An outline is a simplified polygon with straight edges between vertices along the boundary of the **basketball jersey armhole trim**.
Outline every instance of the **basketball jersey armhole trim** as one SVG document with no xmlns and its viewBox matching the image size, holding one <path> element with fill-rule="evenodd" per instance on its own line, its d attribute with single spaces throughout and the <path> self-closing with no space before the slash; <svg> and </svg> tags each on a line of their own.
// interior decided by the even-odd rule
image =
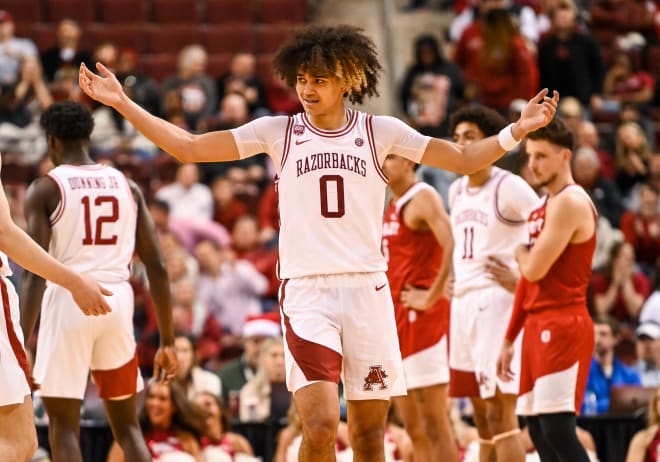
<svg viewBox="0 0 660 462">
<path fill-rule="evenodd" d="M 62 216 L 64 212 L 66 204 L 66 196 L 63 185 L 58 178 L 50 173 L 48 173 L 47 176 L 49 178 L 55 183 L 59 191 L 60 195 L 60 200 L 56 208 L 51 214 L 49 218 L 51 226 L 56 224 Z"/>
<path fill-rule="evenodd" d="M 381 179 L 387 184 L 390 182 L 388 178 L 383 171 L 381 165 L 379 164 L 376 149 L 375 141 L 373 133 L 373 117 L 370 113 L 366 118 L 365 126 L 368 140 L 369 147 L 372 155 L 372 159 L 376 170 Z"/>
<path fill-rule="evenodd" d="M 283 150 L 282 158 L 280 168 L 280 173 L 283 169 L 286 161 L 287 160 L 292 136 L 291 136 L 293 121 L 293 117 L 289 115 L 285 134 Z"/>
<path fill-rule="evenodd" d="M 511 174 L 503 172 L 500 177 L 497 181 L 493 198 L 494 203 L 493 204 L 495 214 L 498 220 L 504 224 L 514 226 L 520 225 L 526 222 L 526 219 L 516 220 L 512 220 L 505 217 L 504 216 L 499 209 L 498 205 L 499 191 L 502 184 L 505 179 Z"/>
</svg>

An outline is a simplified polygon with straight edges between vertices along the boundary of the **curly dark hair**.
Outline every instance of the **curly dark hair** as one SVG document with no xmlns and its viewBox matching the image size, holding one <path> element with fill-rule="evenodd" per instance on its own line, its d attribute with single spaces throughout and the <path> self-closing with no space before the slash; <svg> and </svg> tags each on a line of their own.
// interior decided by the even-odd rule
<svg viewBox="0 0 660 462">
<path fill-rule="evenodd" d="M 527 133 L 527 138 L 533 140 L 543 140 L 560 147 L 572 150 L 574 147 L 574 136 L 571 129 L 567 125 L 564 120 L 559 117 L 554 117 L 549 124 L 534 131 L 528 134 Z"/>
<path fill-rule="evenodd" d="M 293 88 L 299 71 L 328 73 L 339 78 L 347 87 L 346 95 L 351 103 L 362 104 L 365 96 L 377 96 L 378 92 L 376 88 L 379 75 L 382 69 L 374 42 L 364 34 L 361 28 L 348 25 L 329 26 L 319 25 L 312 25 L 294 31 L 280 48 L 273 60 L 273 70 Z"/>
<path fill-rule="evenodd" d="M 40 120 L 40 125 L 45 131 L 47 135 L 52 136 L 65 142 L 88 140 L 94 127 L 94 121 L 90 112 L 85 106 L 79 103 L 71 101 L 64 101 L 55 103 L 48 107 L 42 114 Z"/>
<path fill-rule="evenodd" d="M 483 133 L 487 137 L 497 134 L 503 128 L 508 124 L 505 118 L 496 111 L 490 108 L 477 104 L 462 107 L 450 117 L 449 126 L 449 133 L 452 134 L 460 123 L 465 122 L 470 122 L 475 124 Z"/>
</svg>

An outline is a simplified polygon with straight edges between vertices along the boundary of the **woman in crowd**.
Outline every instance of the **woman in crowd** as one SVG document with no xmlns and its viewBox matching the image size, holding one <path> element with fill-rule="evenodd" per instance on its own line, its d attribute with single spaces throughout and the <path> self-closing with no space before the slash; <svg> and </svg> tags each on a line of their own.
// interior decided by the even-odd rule
<svg viewBox="0 0 660 462">
<path fill-rule="evenodd" d="M 207 392 L 217 397 L 221 396 L 221 381 L 217 375 L 200 367 L 197 362 L 195 342 L 191 337 L 180 333 L 175 336 L 174 345 L 178 363 L 178 368 L 175 381 L 185 393 L 188 399 L 193 399 L 198 393 Z"/>
<path fill-rule="evenodd" d="M 199 439 L 201 435 L 204 423 L 204 416 L 202 410 L 186 399 L 185 395 L 178 385 L 174 383 L 168 384 L 152 380 L 147 387 L 145 404 L 140 415 L 140 422 L 146 442 L 154 462 L 200 462 L 200 446 Z M 107 457 L 107 462 L 125 462 L 124 455 L 118 443 L 114 442 Z"/>
<path fill-rule="evenodd" d="M 648 425 L 645 429 L 638 431 L 634 436 L 629 446 L 626 458 L 626 462 L 654 462 L 660 459 L 660 434 L 659 430 L 660 414 L 660 389 L 658 389 L 650 400 L 647 413 Z"/>
</svg>

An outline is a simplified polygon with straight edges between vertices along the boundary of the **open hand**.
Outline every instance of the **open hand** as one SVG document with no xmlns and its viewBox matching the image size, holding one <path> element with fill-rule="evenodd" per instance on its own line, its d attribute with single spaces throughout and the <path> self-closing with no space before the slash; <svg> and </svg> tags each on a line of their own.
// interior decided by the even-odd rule
<svg viewBox="0 0 660 462">
<path fill-rule="evenodd" d="M 74 286 L 69 288 L 74 300 L 84 314 L 93 316 L 104 315 L 112 311 L 104 297 L 112 295 L 112 292 L 104 288 L 87 276 L 81 276 L 79 283 Z"/>
<path fill-rule="evenodd" d="M 122 86 L 114 74 L 101 63 L 97 63 L 96 66 L 101 75 L 97 75 L 87 68 L 85 64 L 81 63 L 79 71 L 79 87 L 90 97 L 110 107 L 115 107 L 121 100 L 123 93 Z"/>
<path fill-rule="evenodd" d="M 492 280 L 511 293 L 515 292 L 515 289 L 518 281 L 518 277 L 510 267 L 505 264 L 502 260 L 495 256 L 488 256 L 485 268 L 487 273 L 487 277 Z"/>
<path fill-rule="evenodd" d="M 556 113 L 559 99 L 559 95 L 557 91 L 553 91 L 552 98 L 548 96 L 548 89 L 543 89 L 529 101 L 523 110 L 519 119 L 514 125 L 512 133 L 516 139 L 520 139 L 528 133 L 533 131 L 546 125 L 552 120 Z"/>
</svg>

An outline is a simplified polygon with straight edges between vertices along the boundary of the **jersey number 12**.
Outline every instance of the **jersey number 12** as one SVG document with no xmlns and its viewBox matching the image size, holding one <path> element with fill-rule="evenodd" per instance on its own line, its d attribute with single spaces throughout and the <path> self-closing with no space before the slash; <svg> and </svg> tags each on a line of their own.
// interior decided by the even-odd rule
<svg viewBox="0 0 660 462">
<path fill-rule="evenodd" d="M 117 242 L 117 234 L 107 237 L 103 237 L 103 233 L 102 228 L 104 223 L 113 223 L 118 221 L 119 213 L 118 201 L 116 197 L 112 196 L 99 196 L 95 198 L 94 203 L 95 208 L 107 203 L 111 205 L 111 210 L 109 214 L 97 216 L 95 223 L 94 230 L 92 228 L 91 211 L 92 207 L 91 201 L 89 196 L 85 196 L 81 200 L 83 206 L 84 220 L 84 235 L 82 245 L 115 245 Z"/>
</svg>

